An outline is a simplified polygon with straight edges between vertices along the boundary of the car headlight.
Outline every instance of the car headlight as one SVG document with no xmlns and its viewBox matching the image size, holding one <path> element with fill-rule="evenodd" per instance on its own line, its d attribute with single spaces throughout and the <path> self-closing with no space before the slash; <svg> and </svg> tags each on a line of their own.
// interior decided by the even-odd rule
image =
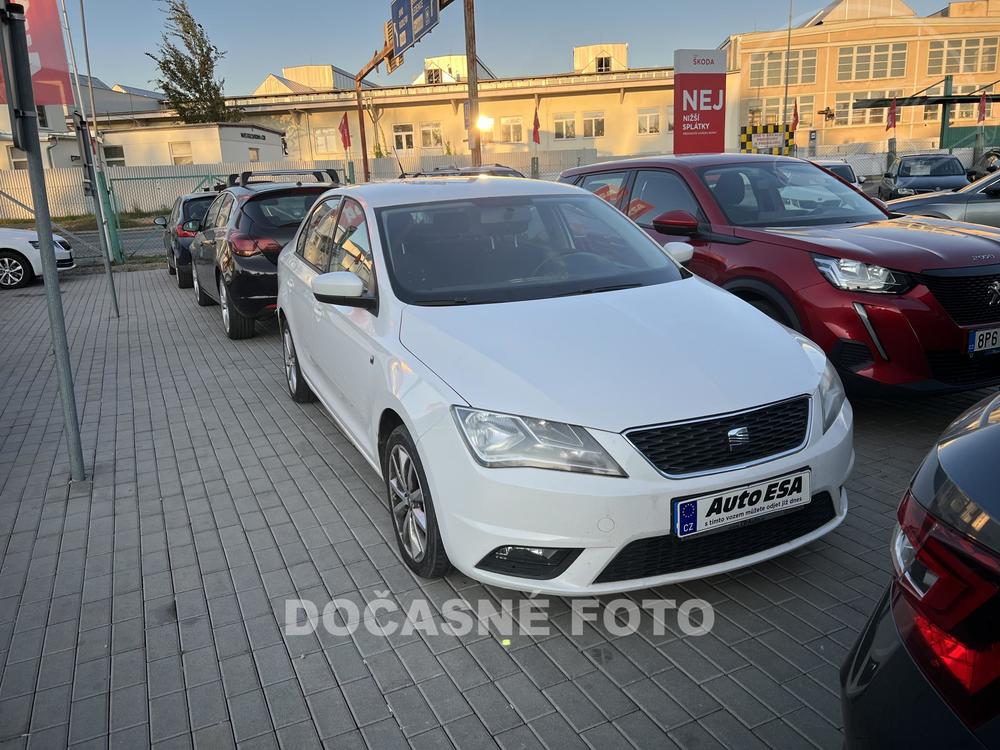
<svg viewBox="0 0 1000 750">
<path fill-rule="evenodd" d="M 834 286 L 843 290 L 899 294 L 908 290 L 913 285 L 910 277 L 904 273 L 890 270 L 880 266 L 868 264 L 853 260 L 814 255 L 813 259 L 820 273 Z"/>
<path fill-rule="evenodd" d="M 456 406 L 453 410 L 457 424 L 474 458 L 485 467 L 530 467 L 622 477 L 627 475 L 586 429 L 574 425 Z"/>
<path fill-rule="evenodd" d="M 839 415 L 846 399 L 846 393 L 840 377 L 833 365 L 827 360 L 825 369 L 821 378 L 818 391 L 823 418 L 823 433 L 827 431 Z"/>
<path fill-rule="evenodd" d="M 845 389 L 838 373 L 821 348 L 806 337 L 796 333 L 794 337 L 813 364 L 820 375 L 820 380 L 817 392 L 819 411 L 822 415 L 823 434 L 827 431 L 839 415 L 846 399 Z"/>
<path fill-rule="evenodd" d="M 915 189 L 905 188 L 896 188 L 896 193 L 901 196 L 906 196 L 915 195 L 916 193 Z"/>
</svg>

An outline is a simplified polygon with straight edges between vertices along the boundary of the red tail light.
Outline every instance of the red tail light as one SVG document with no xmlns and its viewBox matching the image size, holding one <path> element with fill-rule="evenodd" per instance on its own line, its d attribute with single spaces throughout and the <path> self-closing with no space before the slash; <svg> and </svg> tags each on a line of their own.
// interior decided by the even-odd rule
<svg viewBox="0 0 1000 750">
<path fill-rule="evenodd" d="M 235 254 L 246 257 L 265 252 L 277 252 L 282 249 L 282 245 L 273 239 L 267 238 L 255 238 L 239 233 L 232 233 L 229 238 L 229 242 Z"/>
<path fill-rule="evenodd" d="M 178 237 L 185 238 L 192 238 L 196 236 L 198 232 L 184 230 L 183 228 L 178 227 L 176 231 Z"/>
<path fill-rule="evenodd" d="M 926 675 L 968 725 L 976 726 L 1000 713 L 1000 557 L 940 522 L 907 493 L 898 512 L 899 526 L 893 539 L 892 556 L 897 575 L 894 586 L 893 614 L 907 647 Z"/>
</svg>

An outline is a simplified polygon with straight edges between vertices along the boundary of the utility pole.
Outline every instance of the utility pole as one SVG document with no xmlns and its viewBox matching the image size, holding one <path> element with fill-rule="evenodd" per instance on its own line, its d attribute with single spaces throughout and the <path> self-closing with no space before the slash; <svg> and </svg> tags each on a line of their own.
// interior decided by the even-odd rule
<svg viewBox="0 0 1000 750">
<path fill-rule="evenodd" d="M 65 323 L 53 242 L 53 234 L 45 182 L 27 42 L 24 9 L 22 5 L 4 0 L 0 15 L 0 50 L 14 146 L 25 152 L 31 189 L 55 363 L 63 410 L 72 481 L 85 480 L 83 456 Z"/>
<path fill-rule="evenodd" d="M 468 86 L 469 120 L 468 140 L 471 155 L 472 165 L 477 167 L 482 165 L 482 153 L 480 135 L 478 129 L 479 106 L 478 101 L 478 59 L 476 49 L 474 0 L 464 0 L 464 9 Z"/>
<path fill-rule="evenodd" d="M 786 42 L 786 47 L 783 73 L 784 85 L 784 92 L 782 102 L 782 124 L 786 129 L 788 126 L 787 109 L 789 86 L 788 76 L 790 57 L 790 51 L 792 35 L 793 0 L 789 0 L 788 24 Z"/>
</svg>

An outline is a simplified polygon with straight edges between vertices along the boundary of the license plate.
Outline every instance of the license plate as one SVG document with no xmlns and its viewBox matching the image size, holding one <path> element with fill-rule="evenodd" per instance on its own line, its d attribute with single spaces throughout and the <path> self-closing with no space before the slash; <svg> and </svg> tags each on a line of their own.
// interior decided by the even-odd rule
<svg viewBox="0 0 1000 750">
<path fill-rule="evenodd" d="M 1000 328 L 994 328 L 992 329 L 986 329 L 969 332 L 967 353 L 973 353 L 996 350 L 1000 350 Z"/>
<path fill-rule="evenodd" d="M 700 496 L 674 500 L 674 528 L 676 536 L 684 538 L 711 531 L 733 524 L 751 521 L 769 514 L 807 504 L 811 501 L 810 482 L 810 470 L 805 470 L 764 481 L 756 484 L 728 489 Z"/>
</svg>

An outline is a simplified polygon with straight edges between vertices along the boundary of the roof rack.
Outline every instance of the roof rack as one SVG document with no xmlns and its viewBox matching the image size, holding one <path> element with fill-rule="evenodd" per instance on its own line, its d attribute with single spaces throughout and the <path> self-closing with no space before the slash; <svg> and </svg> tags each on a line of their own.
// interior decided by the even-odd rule
<svg viewBox="0 0 1000 750">
<path fill-rule="evenodd" d="M 258 177 L 305 175 L 312 175 L 318 183 L 329 182 L 335 185 L 341 184 L 336 168 L 322 169 L 277 170 L 255 171 L 247 171 L 228 175 L 227 186 L 231 187 L 236 186 L 245 187 L 251 182 L 251 178 Z M 261 182 L 270 182 L 268 179 Z"/>
<path fill-rule="evenodd" d="M 469 166 L 465 167 L 459 167 L 455 165 L 445 165 L 437 166 L 428 171 L 420 171 L 408 173 L 404 171 L 400 173 L 400 179 L 424 177 L 443 176 L 453 176 L 472 175 L 488 173 L 492 169 L 504 170 L 519 176 L 524 176 L 518 170 L 503 164 L 496 163 L 492 164 L 484 164 L 478 167 Z"/>
</svg>

